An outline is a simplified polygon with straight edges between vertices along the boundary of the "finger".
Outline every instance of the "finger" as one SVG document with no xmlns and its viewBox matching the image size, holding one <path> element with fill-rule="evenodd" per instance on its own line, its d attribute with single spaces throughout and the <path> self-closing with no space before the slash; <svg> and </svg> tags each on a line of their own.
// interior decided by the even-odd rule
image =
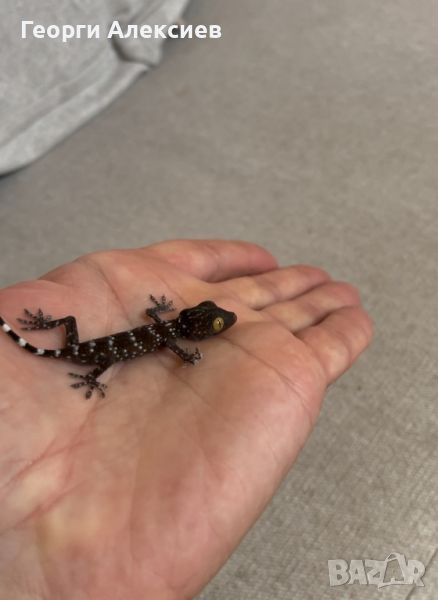
<svg viewBox="0 0 438 600">
<path fill-rule="evenodd" d="M 294 298 L 329 280 L 329 275 L 319 268 L 301 265 L 276 269 L 259 275 L 242 277 L 218 284 L 222 292 L 231 294 L 243 303 L 254 309 L 261 309 L 273 304 Z"/>
<path fill-rule="evenodd" d="M 205 281 L 216 282 L 244 275 L 262 273 L 277 267 L 277 261 L 267 250 L 255 244 L 239 241 L 213 240 L 174 240 L 176 241 L 163 242 L 149 246 L 146 250 L 162 258 L 183 270 Z"/>
<path fill-rule="evenodd" d="M 372 337 L 372 324 L 370 318 L 362 307 L 346 307 L 338 310 L 328 316 L 317 325 L 306 328 L 295 335 L 310 347 L 318 358 L 327 375 L 328 383 L 332 382 L 348 369 L 370 342 Z"/>
<path fill-rule="evenodd" d="M 282 323 L 286 327 L 295 333 L 302 329 L 316 324 L 331 313 L 343 307 L 350 306 L 356 306 L 360 304 L 360 297 L 357 289 L 348 283 L 331 281 L 322 284 L 301 295 L 290 301 L 282 302 L 266 307 L 263 311 Z"/>
</svg>

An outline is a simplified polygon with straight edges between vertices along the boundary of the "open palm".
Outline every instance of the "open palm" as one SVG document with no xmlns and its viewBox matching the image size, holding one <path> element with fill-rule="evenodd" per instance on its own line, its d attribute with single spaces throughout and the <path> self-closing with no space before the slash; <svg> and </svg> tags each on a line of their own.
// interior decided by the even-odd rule
<svg viewBox="0 0 438 600">
<path fill-rule="evenodd" d="M 222 565 L 266 505 L 312 430 L 327 386 L 352 364 L 371 339 L 371 324 L 353 287 L 332 281 L 321 269 L 299 266 L 279 269 L 270 253 L 249 243 L 214 241 L 174 241 L 139 249 L 96 253 L 59 268 L 36 281 L 19 284 L 0 292 L 0 314 L 15 328 L 23 308 L 43 310 L 57 318 L 71 314 L 76 317 L 81 341 L 142 325 L 149 294 L 168 296 L 179 310 L 208 299 L 237 314 L 238 323 L 222 335 L 199 343 L 205 358 L 196 366 L 186 366 L 167 350 L 113 366 L 101 378 L 108 386 L 106 399 L 84 400 L 83 392 L 69 388 L 68 363 L 31 356 L 5 336 L 0 337 L 1 382 L 0 403 L 0 587 L 8 592 L 8 599 L 31 597 L 104 600 L 177 599 L 193 597 Z M 27 339 L 39 347 L 62 347 L 63 330 L 28 332 Z"/>
</svg>

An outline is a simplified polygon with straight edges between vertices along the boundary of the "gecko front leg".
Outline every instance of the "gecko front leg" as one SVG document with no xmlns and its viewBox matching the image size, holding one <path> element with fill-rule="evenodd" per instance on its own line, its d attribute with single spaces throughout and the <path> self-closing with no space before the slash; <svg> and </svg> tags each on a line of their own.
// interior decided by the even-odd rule
<svg viewBox="0 0 438 600">
<path fill-rule="evenodd" d="M 202 359 L 202 355 L 198 348 L 195 348 L 194 352 L 190 352 L 190 350 L 182 348 L 172 341 L 167 341 L 166 346 L 168 348 L 178 356 L 185 362 L 183 363 L 189 363 L 194 365 Z"/>
<path fill-rule="evenodd" d="M 161 318 L 158 313 L 172 312 L 176 310 L 175 309 L 172 301 L 167 301 L 165 294 L 161 296 L 160 300 L 158 300 L 152 295 L 150 295 L 150 300 L 156 305 L 152 308 L 146 309 L 146 315 L 153 319 L 156 323 L 161 323 L 165 322 Z"/>
</svg>

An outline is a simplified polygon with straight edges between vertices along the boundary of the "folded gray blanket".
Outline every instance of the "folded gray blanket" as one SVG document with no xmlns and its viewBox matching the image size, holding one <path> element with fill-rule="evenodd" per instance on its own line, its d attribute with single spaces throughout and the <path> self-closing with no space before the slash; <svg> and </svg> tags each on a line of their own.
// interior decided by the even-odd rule
<svg viewBox="0 0 438 600">
<path fill-rule="evenodd" d="M 41 155 L 105 107 L 139 76 L 159 61 L 163 38 L 107 36 L 110 27 L 116 19 L 122 28 L 132 25 L 170 25 L 177 20 L 189 0 L 40 0 L 31 3 L 25 0 L 2 0 L 0 28 L 2 50 L 0 54 L 0 174 L 22 167 Z M 77 29 L 77 25 L 87 25 L 100 32 L 99 38 L 94 34 L 90 37 L 85 29 Z M 57 35 L 57 26 L 64 35 Z"/>
</svg>

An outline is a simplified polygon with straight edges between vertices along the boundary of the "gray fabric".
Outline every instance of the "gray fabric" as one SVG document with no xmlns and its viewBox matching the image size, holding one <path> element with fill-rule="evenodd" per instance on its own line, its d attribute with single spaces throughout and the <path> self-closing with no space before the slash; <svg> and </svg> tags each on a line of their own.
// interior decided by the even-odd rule
<svg viewBox="0 0 438 600">
<path fill-rule="evenodd" d="M 183 40 L 167 45 L 163 65 L 135 84 L 106 111 L 33 166 L 0 181 L 0 279 L 4 284 L 36 275 L 79 254 L 98 248 L 142 245 L 168 237 L 207 236 L 246 238 L 267 245 L 284 263 L 303 262 L 324 266 L 336 277 L 357 283 L 377 327 L 374 344 L 349 374 L 331 388 L 318 424 L 302 455 L 265 513 L 215 580 L 200 594 L 200 600 L 393 599 L 432 600 L 438 598 L 437 529 L 438 474 L 437 470 L 438 246 L 438 130 L 437 39 L 438 4 L 433 0 L 302 1 L 267 0 L 194 0 L 185 18 L 191 22 L 222 24 L 222 40 Z M 332 590 L 328 584 L 327 559 L 384 558 L 393 551 L 428 564 L 424 588 L 413 590 L 408 586 L 394 586 L 380 591 L 356 584 Z"/>
<path fill-rule="evenodd" d="M 129 24 L 169 24 L 179 17 L 188 0 L 55 0 L 40 0 L 32 6 L 25 0 L 2 0 L 0 71 L 0 174 L 25 165 L 45 152 L 101 110 L 130 85 L 137 76 L 156 64 L 160 59 L 162 40 L 158 39 L 107 37 L 108 28 L 116 18 L 123 27 Z M 22 20 L 44 25 L 100 25 L 100 39 L 92 38 L 71 39 L 64 43 L 61 38 L 34 38 L 29 27 L 26 39 L 22 39 Z"/>
</svg>

